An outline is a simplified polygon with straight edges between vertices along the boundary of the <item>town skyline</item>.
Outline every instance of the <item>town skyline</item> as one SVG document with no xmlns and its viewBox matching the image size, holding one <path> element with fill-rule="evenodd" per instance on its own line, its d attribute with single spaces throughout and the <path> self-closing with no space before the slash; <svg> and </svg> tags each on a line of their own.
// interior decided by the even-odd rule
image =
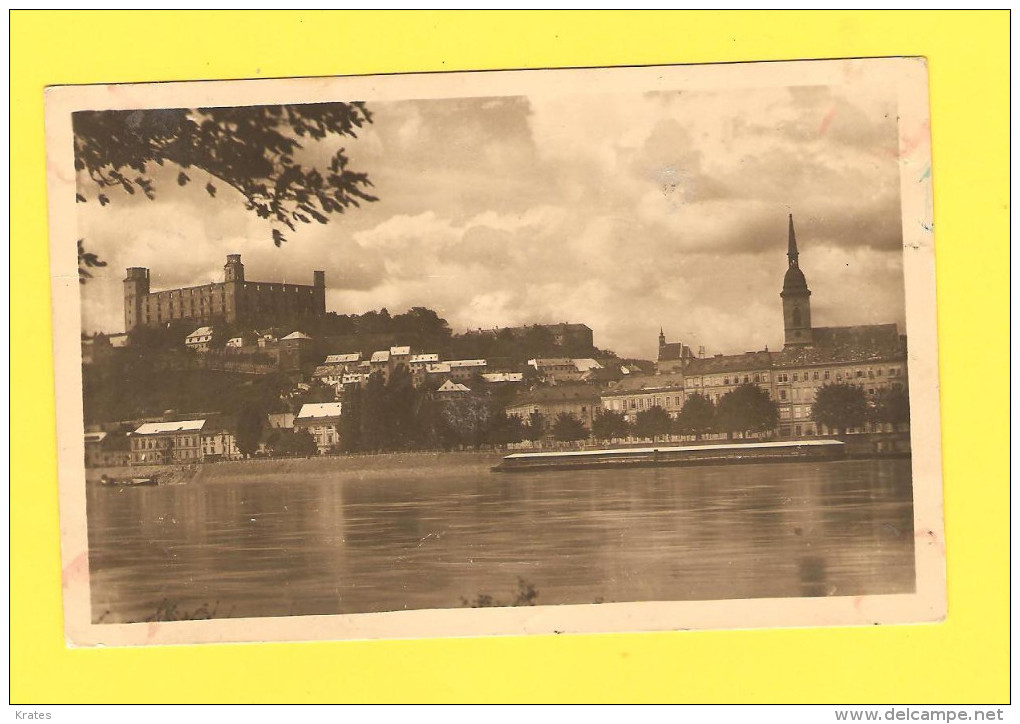
<svg viewBox="0 0 1020 724">
<path fill-rule="evenodd" d="M 326 309 L 343 315 L 387 307 L 393 314 L 418 305 L 433 308 L 456 332 L 539 323 L 578 322 L 594 329 L 596 345 L 625 357 L 654 358 L 660 326 L 669 340 L 724 353 L 781 346 L 783 322 L 776 309 L 785 259 L 787 215 L 792 212 L 818 324 L 841 325 L 894 322 L 905 332 L 895 102 L 880 90 L 851 86 L 591 97 L 458 99 L 371 104 L 375 122 L 345 144 L 353 167 L 368 172 L 379 200 L 318 226 L 299 229 L 280 250 L 269 241 L 269 228 L 226 191 L 211 199 L 198 183 L 180 188 L 157 175 L 156 201 L 118 195 L 107 208 L 79 204 L 79 229 L 89 248 L 107 262 L 82 289 L 83 331 L 118 332 L 123 328 L 122 280 L 129 265 L 151 268 L 153 290 L 214 282 L 226 253 L 241 253 L 253 279 L 303 284 L 313 268 L 327 271 Z"/>
</svg>

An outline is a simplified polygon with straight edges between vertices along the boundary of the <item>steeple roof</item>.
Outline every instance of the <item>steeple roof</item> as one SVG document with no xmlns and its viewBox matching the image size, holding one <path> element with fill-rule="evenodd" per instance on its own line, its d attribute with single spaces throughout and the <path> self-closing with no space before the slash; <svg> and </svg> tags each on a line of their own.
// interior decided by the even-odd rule
<svg viewBox="0 0 1020 724">
<path fill-rule="evenodd" d="M 810 295 L 805 277 L 799 266 L 799 256 L 793 224 L 792 214 L 789 214 L 789 223 L 788 260 L 789 266 L 784 278 L 782 296 L 795 295 Z"/>
<path fill-rule="evenodd" d="M 799 259 L 799 254 L 797 246 L 793 222 L 792 213 L 789 216 L 788 260 L 791 266 L 795 266 L 798 265 Z"/>
</svg>

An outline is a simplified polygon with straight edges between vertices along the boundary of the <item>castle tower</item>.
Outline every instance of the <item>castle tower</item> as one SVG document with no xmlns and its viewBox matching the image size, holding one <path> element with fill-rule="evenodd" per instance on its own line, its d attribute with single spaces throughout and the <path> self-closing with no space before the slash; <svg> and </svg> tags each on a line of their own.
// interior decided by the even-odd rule
<svg viewBox="0 0 1020 724">
<path fill-rule="evenodd" d="M 226 263 L 224 267 L 224 313 L 225 321 L 229 324 L 234 324 L 245 319 L 247 308 L 246 304 L 244 267 L 240 254 L 228 254 Z"/>
<path fill-rule="evenodd" d="M 785 275 L 782 293 L 785 337 L 785 345 L 789 347 L 810 345 L 812 341 L 810 307 L 810 292 L 804 275 L 799 266 L 799 254 L 796 241 L 792 217 L 791 213 L 789 217 L 788 269 Z"/>
<path fill-rule="evenodd" d="M 313 275 L 314 314 L 321 316 L 325 314 L 325 293 L 326 289 L 325 280 L 325 271 L 319 270 L 314 270 Z"/>
<path fill-rule="evenodd" d="M 227 261 L 224 267 L 224 282 L 244 282 L 244 267 L 242 263 L 240 254 L 228 254 Z"/>
<path fill-rule="evenodd" d="M 149 269 L 138 267 L 132 267 L 126 269 L 126 276 L 123 281 L 124 289 L 124 313 L 125 331 L 130 331 L 143 324 L 147 321 L 142 319 L 143 302 L 150 289 Z"/>
</svg>

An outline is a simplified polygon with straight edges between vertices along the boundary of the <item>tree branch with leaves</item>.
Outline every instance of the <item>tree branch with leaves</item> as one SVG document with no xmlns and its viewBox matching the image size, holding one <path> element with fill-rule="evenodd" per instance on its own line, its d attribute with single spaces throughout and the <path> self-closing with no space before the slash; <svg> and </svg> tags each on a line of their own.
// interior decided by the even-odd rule
<svg viewBox="0 0 1020 724">
<path fill-rule="evenodd" d="M 372 115 L 362 102 L 336 103 L 272 105 L 219 108 L 79 111 L 73 117 L 75 167 L 79 174 L 77 201 L 84 204 L 94 198 L 102 207 L 112 203 L 115 192 L 155 199 L 157 191 L 153 172 L 164 167 L 177 167 L 177 185 L 188 185 L 196 171 L 208 178 L 205 188 L 209 196 L 216 196 L 219 182 L 240 194 L 246 209 L 273 223 L 272 240 L 278 247 L 286 241 L 284 230 L 294 231 L 299 224 L 326 224 L 331 216 L 378 199 L 368 192 L 372 185 L 366 173 L 351 170 L 345 148 L 336 149 L 322 168 L 304 165 L 296 159 L 307 143 L 334 137 L 356 138 L 358 130 L 372 122 Z"/>
</svg>

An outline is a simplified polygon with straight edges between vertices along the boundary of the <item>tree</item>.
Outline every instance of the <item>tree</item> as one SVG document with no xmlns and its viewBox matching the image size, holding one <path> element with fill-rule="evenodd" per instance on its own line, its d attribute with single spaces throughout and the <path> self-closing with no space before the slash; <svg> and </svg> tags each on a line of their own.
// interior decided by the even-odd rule
<svg viewBox="0 0 1020 724">
<path fill-rule="evenodd" d="M 484 443 L 490 424 L 491 409 L 485 400 L 470 395 L 443 400 L 439 410 L 439 434 L 449 447 L 458 445 L 476 447 Z"/>
<path fill-rule="evenodd" d="M 654 406 L 637 413 L 634 427 L 637 437 L 654 438 L 660 435 L 665 435 L 669 433 L 672 426 L 672 421 L 668 413 L 661 406 Z"/>
<path fill-rule="evenodd" d="M 545 416 L 541 413 L 536 411 L 530 413 L 524 435 L 526 439 L 532 442 L 540 441 L 545 433 Z"/>
<path fill-rule="evenodd" d="M 321 168 L 304 166 L 296 160 L 308 141 L 318 142 L 329 137 L 356 137 L 358 130 L 373 120 L 363 102 L 291 105 L 267 105 L 215 108 L 83 111 L 73 113 L 74 163 L 80 175 L 76 200 L 83 204 L 93 198 L 102 206 L 112 203 L 110 192 L 115 189 L 132 196 L 138 193 L 154 200 L 162 168 L 176 169 L 176 184 L 187 185 L 197 170 L 210 196 L 217 195 L 217 181 L 238 191 L 246 209 L 273 223 L 272 238 L 278 247 L 286 240 L 282 228 L 293 231 L 298 223 L 327 223 L 330 216 L 377 199 L 366 191 L 372 184 L 366 174 L 349 169 L 345 149 L 339 148 Z"/>
<path fill-rule="evenodd" d="M 865 393 L 859 386 L 843 383 L 831 383 L 823 386 L 818 390 L 812 409 L 812 416 L 814 420 L 841 434 L 848 428 L 862 426 L 867 416 L 868 411 Z"/>
<path fill-rule="evenodd" d="M 594 420 L 592 426 L 592 436 L 599 440 L 610 440 L 627 436 L 630 430 L 630 426 L 623 412 L 605 411 Z"/>
<path fill-rule="evenodd" d="M 694 393 L 686 399 L 676 421 L 676 428 L 683 434 L 694 434 L 697 441 L 702 435 L 712 430 L 716 411 L 715 406 L 710 398 L 700 393 Z"/>
<path fill-rule="evenodd" d="M 557 441 L 564 442 L 571 442 L 584 439 L 588 437 L 589 433 L 583 422 L 578 419 L 569 413 L 564 412 L 558 414 L 552 429 L 552 434 Z"/>
<path fill-rule="evenodd" d="M 871 417 L 875 422 L 891 424 L 895 427 L 908 422 L 910 417 L 908 396 L 905 390 L 901 388 L 887 388 L 879 390 L 874 407 L 871 411 Z"/>
<path fill-rule="evenodd" d="M 258 403 L 248 402 L 243 405 L 238 415 L 235 436 L 235 441 L 238 449 L 244 457 L 249 458 L 257 451 L 265 419 L 265 412 Z"/>
<path fill-rule="evenodd" d="M 769 432 L 776 427 L 778 420 L 778 406 L 763 389 L 752 383 L 744 383 L 720 398 L 716 416 L 717 426 L 726 431 L 732 439 L 732 433 L 738 431 L 745 434 L 749 432 Z"/>
<path fill-rule="evenodd" d="M 84 247 L 84 239 L 78 239 L 77 244 L 79 283 L 84 284 L 92 275 L 87 269 L 98 267 L 105 267 L 107 263 L 100 260 L 96 254 L 87 252 Z"/>
<path fill-rule="evenodd" d="M 490 417 L 487 441 L 494 445 L 504 445 L 521 442 L 524 438 L 525 427 L 520 417 L 516 415 L 508 415 L 499 408 Z"/>
</svg>

